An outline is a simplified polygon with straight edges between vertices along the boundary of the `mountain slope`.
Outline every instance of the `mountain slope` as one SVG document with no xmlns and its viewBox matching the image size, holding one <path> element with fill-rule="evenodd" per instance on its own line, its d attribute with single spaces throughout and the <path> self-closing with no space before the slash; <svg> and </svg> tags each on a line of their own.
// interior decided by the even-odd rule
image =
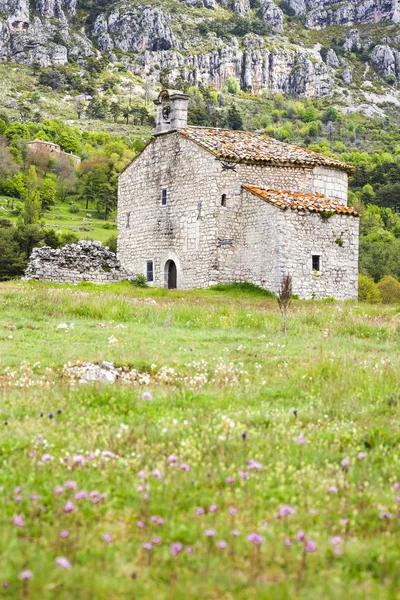
<svg viewBox="0 0 400 600">
<path fill-rule="evenodd" d="M 208 84 L 222 90 L 229 78 L 235 78 L 245 92 L 274 94 L 278 92 L 304 98 L 315 98 L 336 94 L 336 101 L 351 110 L 361 106 L 366 110 L 380 103 L 400 104 L 396 88 L 400 75 L 399 0 L 375 0 L 333 2 L 329 0 L 285 0 L 280 3 L 269 0 L 236 0 L 232 2 L 209 0 L 165 0 L 159 2 L 63 0 L 0 0 L 0 61 L 48 67 L 76 63 L 84 69 L 87 59 L 103 57 L 106 63 L 121 62 L 131 71 L 154 84 L 160 81 L 173 86 Z"/>
</svg>

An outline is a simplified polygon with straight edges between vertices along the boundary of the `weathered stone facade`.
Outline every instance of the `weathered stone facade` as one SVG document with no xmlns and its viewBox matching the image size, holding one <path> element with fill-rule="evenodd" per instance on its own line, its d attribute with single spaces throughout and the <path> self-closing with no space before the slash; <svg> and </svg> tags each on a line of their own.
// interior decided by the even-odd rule
<svg viewBox="0 0 400 600">
<path fill-rule="evenodd" d="M 28 268 L 25 274 L 25 280 L 39 280 L 57 283 L 78 283 L 84 281 L 95 283 L 110 283 L 132 278 L 132 274 L 122 267 L 115 254 L 110 251 L 99 242 L 82 240 L 76 244 L 66 246 L 59 250 L 48 247 L 36 248 L 32 251 Z"/>
<path fill-rule="evenodd" d="M 194 142 L 179 130 L 158 134 L 145 149 L 121 175 L 119 181 L 118 222 L 118 256 L 123 267 L 135 273 L 147 273 L 150 265 L 150 279 L 155 286 L 169 287 L 171 263 L 175 265 L 177 274 L 176 287 L 183 289 L 208 286 L 223 282 L 249 281 L 274 291 L 278 289 L 282 274 L 293 274 L 294 292 L 303 298 L 334 296 L 339 299 L 356 298 L 358 265 L 358 216 L 333 212 L 329 214 L 278 208 L 242 188 L 246 184 L 270 190 L 296 190 L 297 194 L 317 193 L 323 194 L 345 208 L 347 204 L 347 173 L 343 168 L 309 164 L 257 164 L 225 161 Z M 313 270 L 313 256 L 319 256 L 321 271 Z"/>
</svg>

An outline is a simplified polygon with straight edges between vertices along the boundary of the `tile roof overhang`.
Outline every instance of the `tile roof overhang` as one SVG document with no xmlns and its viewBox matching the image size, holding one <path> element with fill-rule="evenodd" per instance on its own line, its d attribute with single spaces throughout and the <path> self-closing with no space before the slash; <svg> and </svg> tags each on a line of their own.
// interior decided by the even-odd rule
<svg viewBox="0 0 400 600">
<path fill-rule="evenodd" d="M 219 159 L 223 161 L 250 164 L 269 164 L 279 166 L 292 166 L 314 167 L 319 166 L 341 170 L 347 172 L 350 176 L 356 170 L 351 166 L 334 159 L 304 148 L 281 142 L 268 136 L 245 131 L 237 131 L 226 129 L 190 126 L 181 130 L 177 130 L 179 134 L 196 143 L 213 154 Z"/>
<path fill-rule="evenodd" d="M 306 193 L 297 191 L 268 189 L 268 190 L 255 186 L 247 185 L 243 185 L 242 188 L 265 201 L 283 210 L 290 209 L 298 211 L 308 211 L 314 213 L 324 213 L 320 216 L 327 213 L 335 213 L 343 215 L 348 215 L 358 217 L 359 215 L 353 208 L 345 206 L 339 200 L 331 199 L 320 193 Z"/>
</svg>

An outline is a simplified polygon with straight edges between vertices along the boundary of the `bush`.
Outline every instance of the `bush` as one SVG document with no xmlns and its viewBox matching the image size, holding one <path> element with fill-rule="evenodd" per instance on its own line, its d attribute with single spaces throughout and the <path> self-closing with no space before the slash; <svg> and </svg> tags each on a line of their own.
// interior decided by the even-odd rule
<svg viewBox="0 0 400 600">
<path fill-rule="evenodd" d="M 73 205 L 68 209 L 69 213 L 76 214 L 77 214 L 81 211 L 80 210 L 79 206 Z"/>
<path fill-rule="evenodd" d="M 396 303 L 400 303 L 400 282 L 394 278 L 390 276 L 385 276 L 377 285 L 377 287 L 385 304 Z"/>
<path fill-rule="evenodd" d="M 117 253 L 117 235 L 113 235 L 106 241 L 105 246 L 108 247 L 111 252 Z"/>
<path fill-rule="evenodd" d="M 359 276 L 359 281 L 358 300 L 371 303 L 382 303 L 382 298 L 381 293 L 376 283 L 368 276 L 361 274 Z"/>
<path fill-rule="evenodd" d="M 147 279 L 145 275 L 143 274 L 137 274 L 133 280 L 131 282 L 135 287 L 139 287 L 143 288 L 148 287 Z"/>
</svg>

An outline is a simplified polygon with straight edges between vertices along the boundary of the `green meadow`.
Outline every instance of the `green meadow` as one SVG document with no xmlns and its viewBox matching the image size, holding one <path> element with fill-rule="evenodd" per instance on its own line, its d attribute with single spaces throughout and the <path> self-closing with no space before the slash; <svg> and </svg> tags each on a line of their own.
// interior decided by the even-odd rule
<svg viewBox="0 0 400 600">
<path fill-rule="evenodd" d="M 232 286 L 203 291 L 174 291 L 136 288 L 128 283 L 99 287 L 89 284 L 66 286 L 12 281 L 0 284 L 0 598 L 109 600 L 258 599 L 400 599 L 400 425 L 400 306 L 324 301 L 294 301 L 288 315 L 288 330 L 285 336 L 276 300 L 255 290 Z M 115 383 L 79 382 L 88 362 L 99 366 L 105 361 L 119 369 Z"/>
</svg>

